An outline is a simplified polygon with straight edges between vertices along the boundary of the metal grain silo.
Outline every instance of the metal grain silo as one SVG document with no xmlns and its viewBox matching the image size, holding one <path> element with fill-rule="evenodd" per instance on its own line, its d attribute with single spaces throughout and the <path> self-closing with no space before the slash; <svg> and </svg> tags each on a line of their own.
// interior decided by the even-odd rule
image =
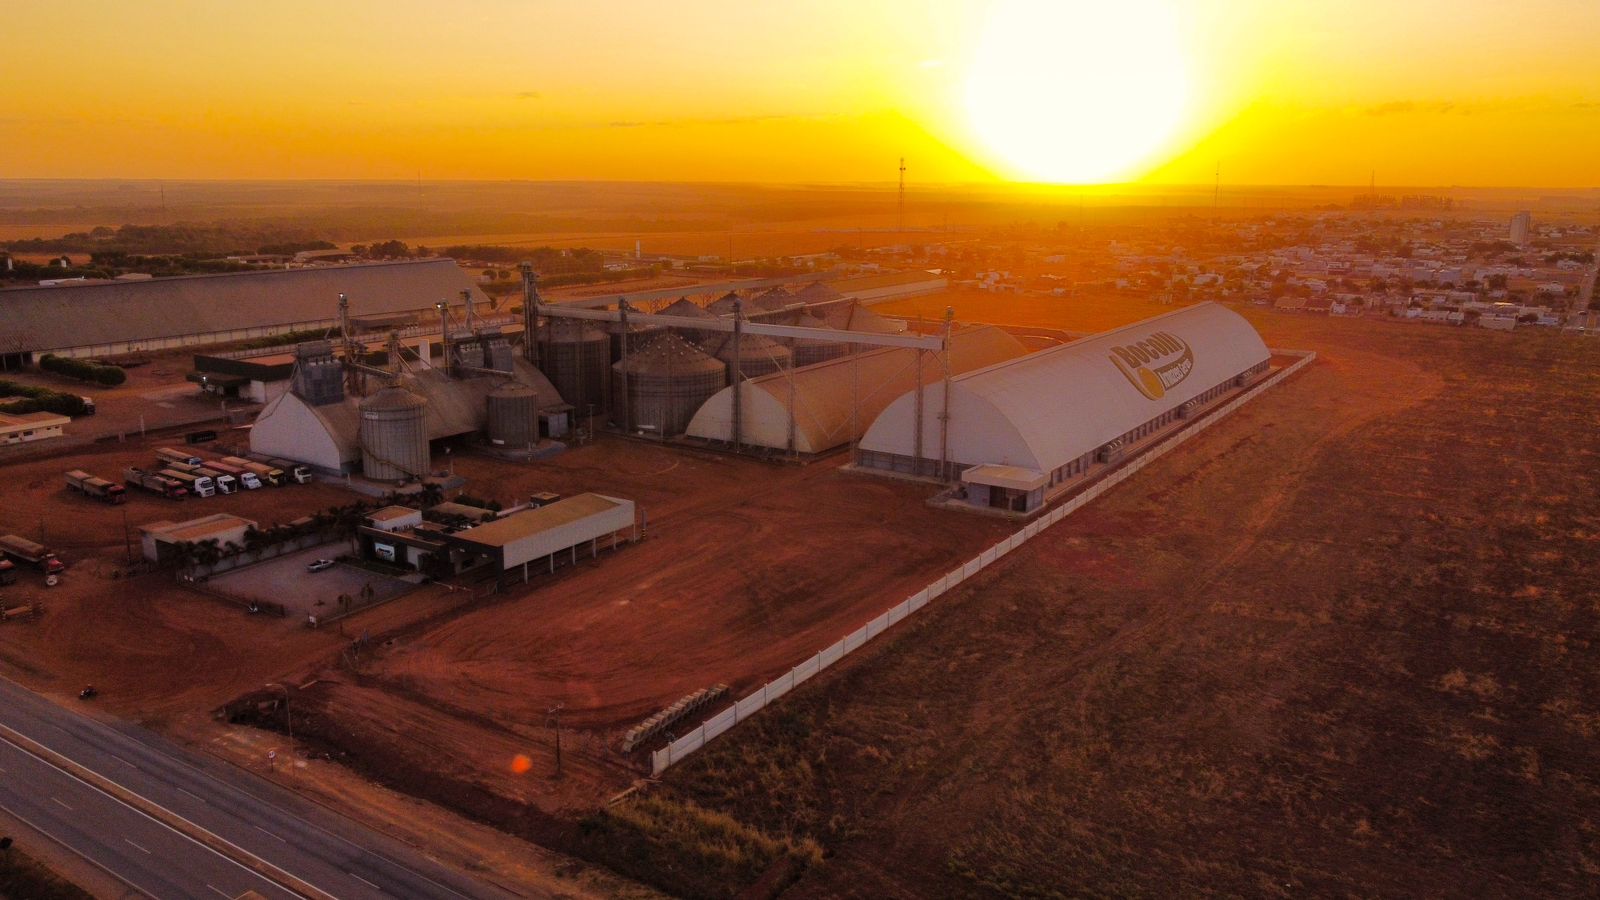
<svg viewBox="0 0 1600 900">
<path fill-rule="evenodd" d="M 542 369 L 564 401 L 572 405 L 579 415 L 586 414 L 590 404 L 597 410 L 604 410 L 610 398 L 611 352 L 610 337 L 604 330 L 592 326 L 581 320 L 553 319 L 548 327 L 545 346 L 540 361 Z"/>
<path fill-rule="evenodd" d="M 648 345 L 613 366 L 613 385 L 615 392 L 611 420 L 629 432 L 644 432 L 663 437 L 681 434 L 703 403 L 727 385 L 727 370 L 724 363 L 704 353 L 678 335 L 669 332 L 655 336 Z"/>
<path fill-rule="evenodd" d="M 797 368 L 841 357 L 851 352 L 851 346 L 846 343 L 819 339 L 797 338 L 792 341 L 791 346 L 793 365 Z M 837 330 L 823 322 L 806 315 L 799 324 L 807 327 L 825 330 Z"/>
<path fill-rule="evenodd" d="M 498 446 L 525 447 L 538 442 L 538 399 L 536 391 L 530 386 L 516 382 L 508 382 L 495 387 L 487 396 L 487 429 L 491 444 Z"/>
<path fill-rule="evenodd" d="M 736 364 L 745 379 L 753 378 L 791 367 L 793 361 L 790 349 L 772 339 L 762 335 L 746 333 L 741 334 L 736 352 L 734 337 L 732 333 L 719 333 L 703 345 L 707 351 L 726 364 L 731 380 Z"/>
<path fill-rule="evenodd" d="M 404 388 L 391 385 L 362 400 L 359 407 L 360 414 L 359 431 L 364 473 L 370 479 L 384 481 L 398 481 L 425 474 L 429 471 L 431 459 L 424 415 L 426 399 Z"/>
</svg>

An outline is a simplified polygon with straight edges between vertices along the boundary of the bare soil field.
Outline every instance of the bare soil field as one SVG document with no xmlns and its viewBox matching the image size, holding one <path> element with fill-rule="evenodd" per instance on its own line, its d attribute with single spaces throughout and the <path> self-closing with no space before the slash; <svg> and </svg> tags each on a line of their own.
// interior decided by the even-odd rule
<svg viewBox="0 0 1600 900">
<path fill-rule="evenodd" d="M 532 467 L 468 456 L 454 462 L 474 491 L 507 503 L 536 490 L 599 490 L 635 499 L 646 515 L 647 539 L 475 604 L 468 612 L 388 635 L 358 661 L 341 664 L 297 701 L 296 733 L 334 748 L 364 770 L 484 817 L 513 816 L 512 830 L 544 837 L 570 826 L 544 820 L 545 814 L 587 812 L 608 794 L 624 789 L 644 771 L 642 755 L 626 759 L 616 748 L 625 729 L 696 689 L 724 682 L 738 692 L 761 684 L 880 612 L 885 598 L 909 593 L 1006 530 L 998 521 L 939 513 L 924 504 L 927 486 L 865 478 L 839 471 L 840 460 L 804 467 L 776 467 L 732 456 L 684 451 L 636 441 L 607 439 Z M 548 710 L 561 704 L 565 779 L 554 781 L 553 731 Z M 528 769 L 513 771 L 516 757 L 527 757 Z"/>
<path fill-rule="evenodd" d="M 1600 753 L 1596 752 L 1600 575 L 1599 424 L 1600 342 L 1548 334 L 1506 334 L 1250 312 L 1271 345 L 1319 349 L 1321 362 L 1008 557 L 1005 562 L 688 761 L 651 792 L 616 806 L 591 827 L 588 852 L 687 895 L 873 896 L 1251 895 L 1574 896 L 1589 893 L 1600 870 Z"/>
</svg>

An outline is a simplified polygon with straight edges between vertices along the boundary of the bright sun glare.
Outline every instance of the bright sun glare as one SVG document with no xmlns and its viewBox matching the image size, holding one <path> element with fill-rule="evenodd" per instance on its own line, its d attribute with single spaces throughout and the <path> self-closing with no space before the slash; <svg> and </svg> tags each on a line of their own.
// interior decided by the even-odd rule
<svg viewBox="0 0 1600 900">
<path fill-rule="evenodd" d="M 1172 136 L 1185 112 L 1188 96 L 1188 74 L 1174 10 L 1163 0 L 1006 0 L 995 5 L 983 30 L 965 86 L 969 120 L 986 147 L 1018 177 L 1061 183 L 1095 183 L 1128 176 Z"/>
</svg>

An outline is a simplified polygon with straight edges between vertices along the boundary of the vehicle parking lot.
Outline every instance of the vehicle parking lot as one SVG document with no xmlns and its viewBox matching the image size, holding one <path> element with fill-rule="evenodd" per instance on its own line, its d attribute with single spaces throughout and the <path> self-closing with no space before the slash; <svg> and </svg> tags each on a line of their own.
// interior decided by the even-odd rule
<svg viewBox="0 0 1600 900">
<path fill-rule="evenodd" d="M 309 614 L 324 619 L 341 611 L 340 595 L 350 596 L 354 607 L 393 599 L 415 588 L 418 583 L 381 574 L 343 563 L 319 572 L 309 572 L 306 566 L 320 559 L 334 559 L 350 549 L 346 542 L 335 542 L 314 547 L 211 577 L 206 584 L 212 589 L 246 601 L 254 600 L 282 604 L 291 618 L 305 619 Z M 369 585 L 371 589 L 370 602 L 362 594 Z"/>
</svg>

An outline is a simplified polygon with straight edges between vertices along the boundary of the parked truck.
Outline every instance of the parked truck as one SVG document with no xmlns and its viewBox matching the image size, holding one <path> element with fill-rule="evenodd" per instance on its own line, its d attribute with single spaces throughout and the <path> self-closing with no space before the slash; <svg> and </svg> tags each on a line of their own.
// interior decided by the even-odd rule
<svg viewBox="0 0 1600 900">
<path fill-rule="evenodd" d="M 176 481 L 182 485 L 189 495 L 205 498 L 213 496 L 217 490 L 211 478 L 169 468 L 158 471 L 158 475 Z"/>
<path fill-rule="evenodd" d="M 31 565 L 50 576 L 64 571 L 65 567 L 55 554 L 43 545 L 15 535 L 2 535 L 0 539 L 0 553 L 19 565 Z"/>
<path fill-rule="evenodd" d="M 73 470 L 66 473 L 66 481 L 69 488 L 79 491 L 87 496 L 109 504 L 118 504 L 126 502 L 127 498 L 124 486 L 95 476 L 83 470 Z"/>
<path fill-rule="evenodd" d="M 164 464 L 176 463 L 188 466 L 199 466 L 204 464 L 204 459 L 191 453 L 168 447 L 156 448 L 155 454 Z"/>
<path fill-rule="evenodd" d="M 127 485 L 141 488 L 171 499 L 183 499 L 188 493 L 183 483 L 177 480 L 166 477 L 156 472 L 151 472 L 131 467 L 124 470 L 124 480 Z"/>
<path fill-rule="evenodd" d="M 239 488 L 250 490 L 260 489 L 263 485 L 256 473 L 245 468 L 225 461 L 217 460 L 206 460 L 204 467 L 218 473 L 223 476 L 231 477 Z"/>
<path fill-rule="evenodd" d="M 229 464 L 255 474 L 262 483 L 280 487 L 286 483 L 283 470 L 267 464 L 250 460 L 241 457 L 229 456 L 223 458 L 222 462 Z"/>
<path fill-rule="evenodd" d="M 312 479 L 312 473 L 308 466 L 287 460 L 274 458 L 266 461 L 271 465 L 280 469 L 291 479 L 295 482 L 301 484 L 309 483 Z"/>
<path fill-rule="evenodd" d="M 234 476 L 207 466 L 196 468 L 193 472 L 198 477 L 210 477 L 218 493 L 226 495 L 236 493 L 240 490 L 239 482 Z"/>
</svg>

